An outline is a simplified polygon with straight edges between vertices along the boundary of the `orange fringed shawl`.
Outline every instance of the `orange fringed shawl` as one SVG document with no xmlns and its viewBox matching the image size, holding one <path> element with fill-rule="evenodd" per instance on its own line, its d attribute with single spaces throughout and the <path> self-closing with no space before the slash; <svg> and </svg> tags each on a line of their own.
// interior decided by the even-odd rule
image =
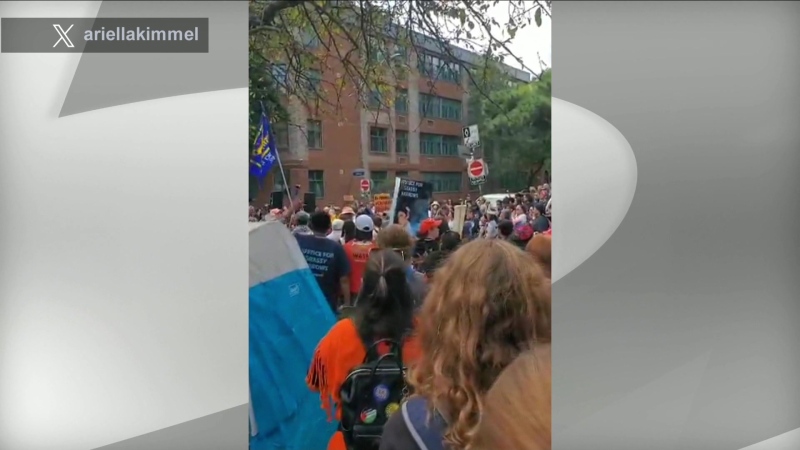
<svg viewBox="0 0 800 450">
<path fill-rule="evenodd" d="M 336 323 L 318 345 L 307 375 L 306 381 L 310 389 L 320 394 L 322 408 L 327 412 L 329 420 L 340 420 L 340 412 L 338 407 L 340 400 L 339 391 L 347 376 L 352 369 L 362 364 L 366 354 L 366 350 L 362 341 L 352 320 L 346 319 Z M 412 364 L 420 357 L 420 348 L 417 340 L 413 335 L 403 343 L 403 358 L 407 367 Z"/>
</svg>

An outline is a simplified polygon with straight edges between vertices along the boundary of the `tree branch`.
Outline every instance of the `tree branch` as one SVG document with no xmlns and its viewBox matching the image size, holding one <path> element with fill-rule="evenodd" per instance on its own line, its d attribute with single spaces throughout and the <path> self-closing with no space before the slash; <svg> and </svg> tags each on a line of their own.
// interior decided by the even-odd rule
<svg viewBox="0 0 800 450">
<path fill-rule="evenodd" d="M 279 13 L 284 10 L 301 5 L 309 0 L 272 0 L 267 1 L 261 16 L 260 25 L 269 27 L 273 25 Z"/>
</svg>

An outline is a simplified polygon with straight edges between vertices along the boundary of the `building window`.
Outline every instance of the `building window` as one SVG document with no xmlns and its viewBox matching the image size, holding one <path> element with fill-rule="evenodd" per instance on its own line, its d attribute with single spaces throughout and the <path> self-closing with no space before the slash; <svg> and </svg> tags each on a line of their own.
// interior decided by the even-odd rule
<svg viewBox="0 0 800 450">
<path fill-rule="evenodd" d="M 388 133 L 386 128 L 370 127 L 370 151 L 374 153 L 388 153 Z"/>
<path fill-rule="evenodd" d="M 383 63 L 386 59 L 386 43 L 382 39 L 374 37 L 367 37 L 367 50 L 368 58 L 369 62 L 378 64 Z"/>
<path fill-rule="evenodd" d="M 306 131 L 307 135 L 307 144 L 308 148 L 313 149 L 321 149 L 323 144 L 322 139 L 322 128 L 321 121 L 317 120 L 307 120 L 307 127 Z"/>
<path fill-rule="evenodd" d="M 402 44 L 396 43 L 394 47 L 394 56 L 396 55 L 397 58 L 401 58 L 406 61 L 408 55 L 408 51 L 406 46 Z"/>
<path fill-rule="evenodd" d="M 397 97 L 395 103 L 395 110 L 398 114 L 407 115 L 408 113 L 408 94 L 406 90 L 397 90 Z"/>
<path fill-rule="evenodd" d="M 249 179 L 249 197 L 251 201 L 255 200 L 258 195 L 260 191 L 259 186 L 260 186 L 260 182 L 258 178 L 250 174 Z"/>
<path fill-rule="evenodd" d="M 438 97 L 427 94 L 420 94 L 419 99 L 419 111 L 421 116 L 427 118 L 434 118 L 438 116 L 439 108 Z"/>
<path fill-rule="evenodd" d="M 423 117 L 428 118 L 452 120 L 461 121 L 462 104 L 461 101 L 439 97 L 427 94 L 420 94 L 420 113 Z"/>
<path fill-rule="evenodd" d="M 434 193 L 439 193 L 458 192 L 461 190 L 462 178 L 462 172 L 423 172 L 422 175 L 423 181 L 431 183 Z"/>
<path fill-rule="evenodd" d="M 451 136 L 421 133 L 420 136 L 420 154 L 426 156 L 432 156 L 436 157 L 441 156 L 459 156 L 459 146 L 461 143 L 461 138 L 457 136 Z"/>
<path fill-rule="evenodd" d="M 418 67 L 421 74 L 430 79 L 446 81 L 456 83 L 460 83 L 461 79 L 461 68 L 458 63 L 452 62 L 448 62 L 441 58 L 428 54 L 419 54 Z"/>
<path fill-rule="evenodd" d="M 453 136 L 442 136 L 442 156 L 459 156 L 459 146 L 461 145 L 462 141 L 461 137 Z"/>
<path fill-rule="evenodd" d="M 458 100 L 446 99 L 442 98 L 441 101 L 440 117 L 443 119 L 459 121 L 461 120 L 462 107 L 462 103 Z"/>
<path fill-rule="evenodd" d="M 320 72 L 315 70 L 308 70 L 305 75 L 305 79 L 302 80 L 302 84 L 308 91 L 313 92 L 319 92 L 321 83 L 322 79 L 322 76 Z"/>
<path fill-rule="evenodd" d="M 408 131 L 396 130 L 395 134 L 396 136 L 396 154 L 408 154 Z"/>
<path fill-rule="evenodd" d="M 281 87 L 286 87 L 288 80 L 288 68 L 286 64 L 280 63 L 276 63 L 271 65 L 271 72 L 272 76 L 276 83 Z"/>
<path fill-rule="evenodd" d="M 321 42 L 320 38 L 316 32 L 310 30 L 302 32 L 300 38 L 302 45 L 309 49 L 316 49 L 320 46 Z"/>
<path fill-rule="evenodd" d="M 276 170 L 273 174 L 273 192 L 281 191 L 282 192 L 286 192 L 289 190 L 290 182 L 290 172 L 286 170 L 286 178 L 285 183 L 281 172 Z"/>
<path fill-rule="evenodd" d="M 384 171 L 371 171 L 372 192 L 381 193 L 388 191 L 390 189 L 387 185 L 388 176 L 388 172 Z"/>
<path fill-rule="evenodd" d="M 314 193 L 317 199 L 323 198 L 325 193 L 324 182 L 324 172 L 320 170 L 309 170 L 308 174 L 309 192 Z"/>
<path fill-rule="evenodd" d="M 408 178 L 409 174 L 409 172 L 407 171 L 397 171 L 395 176 L 397 177 L 404 178 Z"/>
<path fill-rule="evenodd" d="M 271 125 L 271 130 L 274 141 L 278 150 L 285 150 L 289 148 L 289 128 L 288 124 L 284 123 L 275 123 Z"/>
<path fill-rule="evenodd" d="M 369 109 L 381 109 L 383 106 L 383 96 L 379 89 L 373 89 L 369 94 L 368 101 L 368 105 Z"/>
</svg>

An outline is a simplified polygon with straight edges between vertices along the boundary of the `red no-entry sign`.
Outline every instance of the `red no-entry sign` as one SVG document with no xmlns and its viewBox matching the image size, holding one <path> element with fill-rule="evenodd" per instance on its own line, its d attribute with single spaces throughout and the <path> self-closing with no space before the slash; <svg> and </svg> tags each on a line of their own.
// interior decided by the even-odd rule
<svg viewBox="0 0 800 450">
<path fill-rule="evenodd" d="M 362 192 L 368 192 L 370 191 L 371 185 L 370 180 L 366 179 L 362 179 L 360 182 L 360 188 Z"/>
<path fill-rule="evenodd" d="M 485 172 L 485 166 L 482 160 L 475 160 L 470 162 L 468 168 L 469 175 L 473 178 L 477 178 L 483 176 Z"/>
</svg>

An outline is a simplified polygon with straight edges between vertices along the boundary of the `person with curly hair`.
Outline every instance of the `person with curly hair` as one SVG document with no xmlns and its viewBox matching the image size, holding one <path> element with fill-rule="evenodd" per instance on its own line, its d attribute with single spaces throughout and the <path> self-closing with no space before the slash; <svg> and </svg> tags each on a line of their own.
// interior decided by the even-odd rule
<svg viewBox="0 0 800 450">
<path fill-rule="evenodd" d="M 551 251 L 552 253 L 551 235 L 539 234 L 532 238 L 525 248 L 531 254 L 542 269 L 547 277 L 551 279 Z"/>
<path fill-rule="evenodd" d="M 427 448 L 444 448 L 450 450 L 461 450 L 469 448 L 476 434 L 484 404 L 484 397 L 500 374 L 519 355 L 536 345 L 549 343 L 551 339 L 551 297 L 550 282 L 529 254 L 502 240 L 476 240 L 464 245 L 454 252 L 437 272 L 418 319 L 418 330 L 422 355 L 408 377 L 415 394 L 401 406 L 402 414 L 393 415 L 384 428 L 380 450 L 419 450 Z"/>
<path fill-rule="evenodd" d="M 494 450 L 498 449 L 531 450 L 552 450 L 551 437 L 551 344 L 542 344 L 521 355 L 503 372 L 486 395 L 481 422 L 472 444 L 471 450 Z"/>
</svg>

